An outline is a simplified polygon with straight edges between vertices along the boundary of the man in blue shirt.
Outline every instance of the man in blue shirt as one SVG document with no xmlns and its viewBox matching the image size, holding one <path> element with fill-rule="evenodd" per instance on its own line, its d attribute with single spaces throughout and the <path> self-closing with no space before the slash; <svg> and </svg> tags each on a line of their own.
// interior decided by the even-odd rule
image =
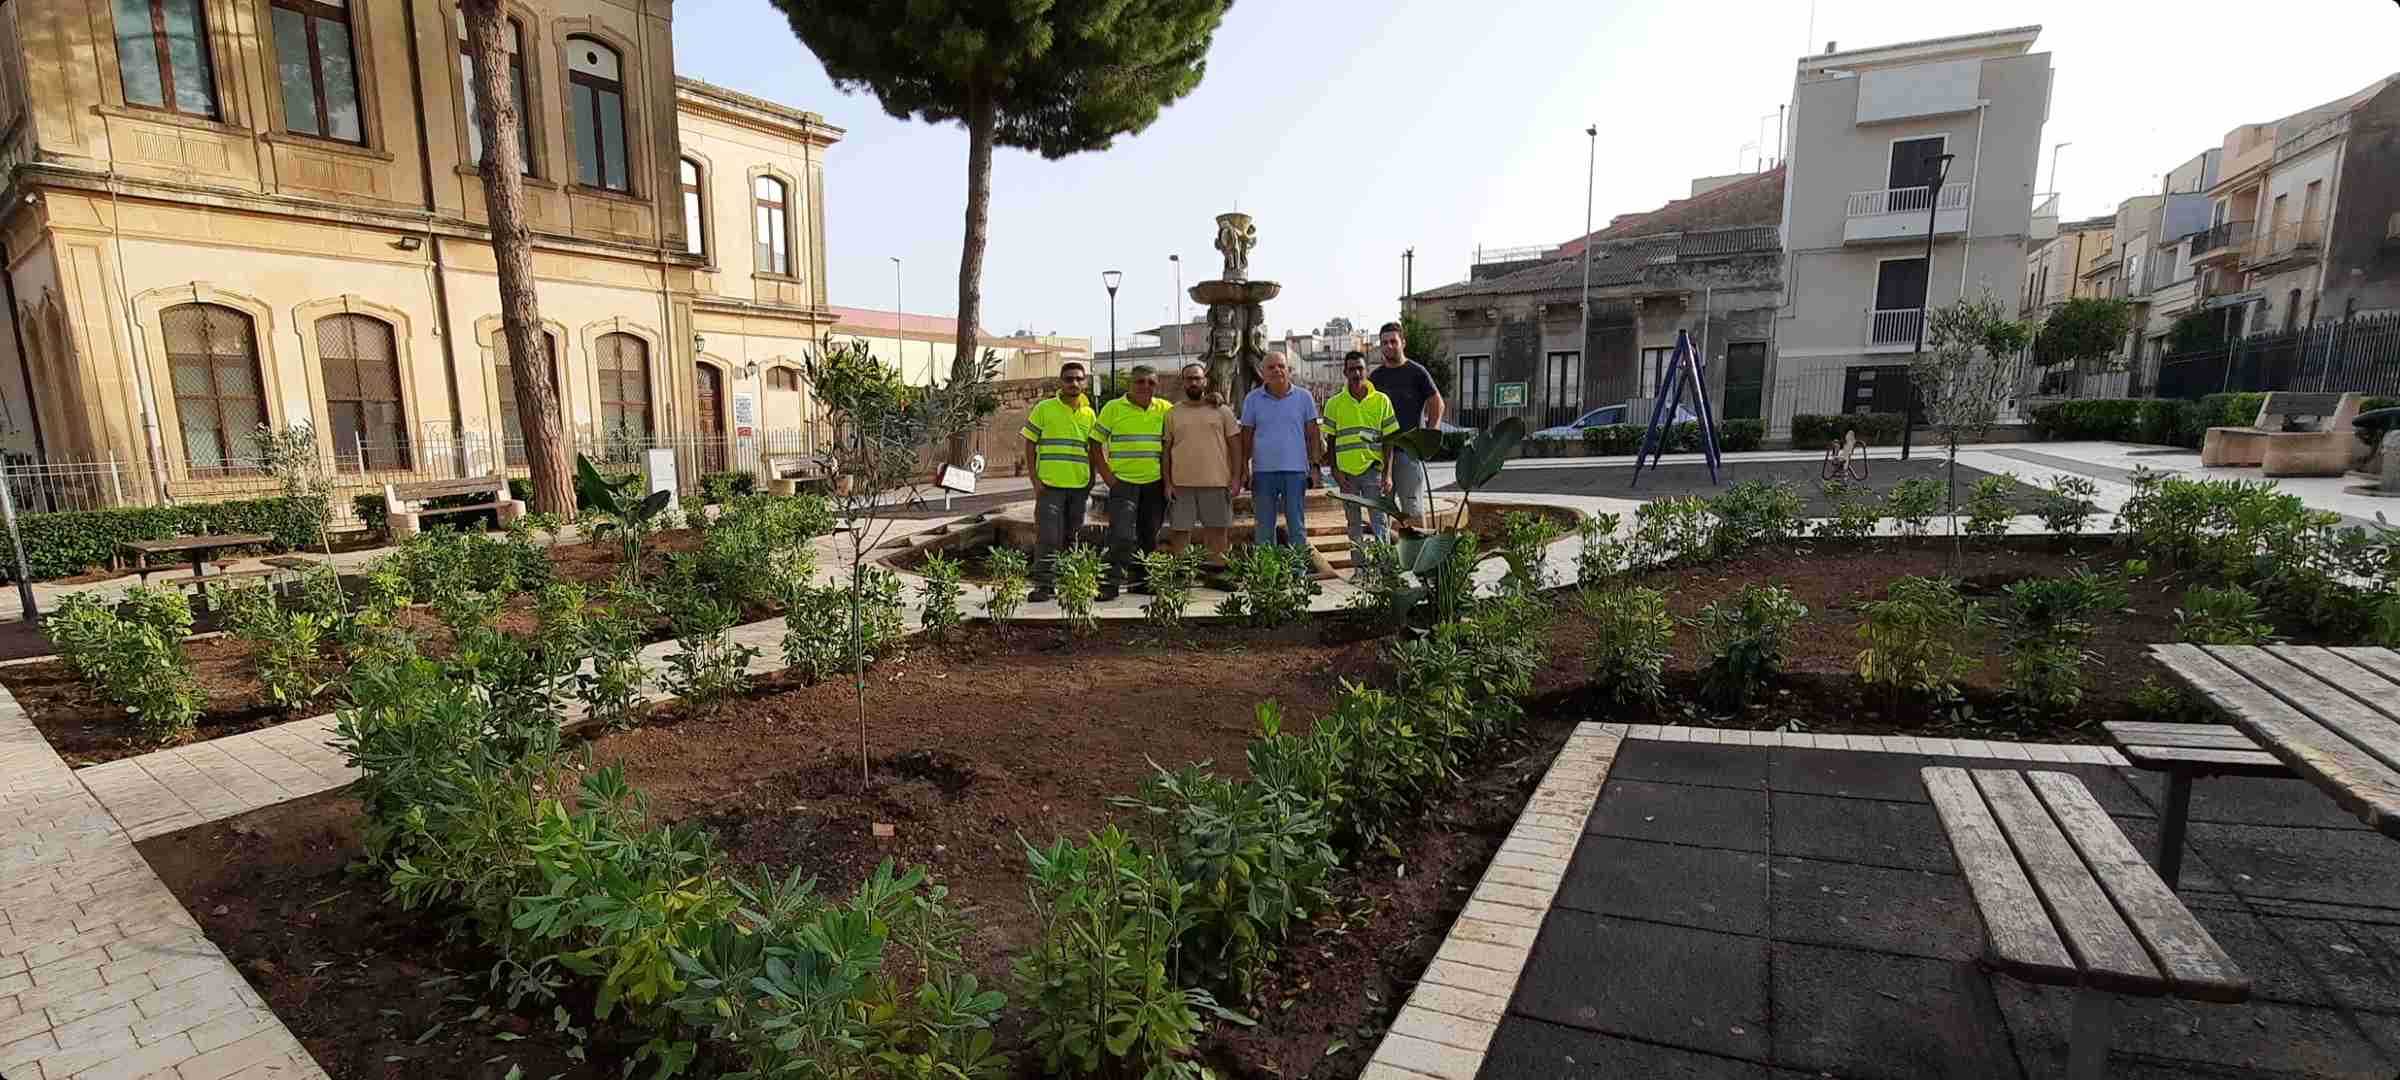
<svg viewBox="0 0 2400 1080">
<path fill-rule="evenodd" d="M 1380 329 L 1379 341 L 1380 365 L 1370 370 L 1369 377 L 1376 389 L 1390 398 L 1402 432 L 1422 427 L 1439 428 L 1447 404 L 1427 369 L 1405 355 L 1403 331 L 1398 322 L 1386 322 Z M 1414 526 L 1423 518 L 1423 474 L 1420 464 L 1404 452 L 1395 450 L 1392 463 L 1394 488 L 1406 519 Z"/>
<path fill-rule="evenodd" d="M 1308 390 L 1292 384 L 1289 361 L 1283 353 L 1269 353 L 1260 370 L 1263 383 L 1244 398 L 1239 418 L 1244 456 L 1252 465 L 1253 506 L 1257 523 L 1253 544 L 1263 546 L 1276 543 L 1276 522 L 1279 513 L 1287 530 L 1287 542 L 1305 551 L 1309 543 L 1305 523 L 1304 501 L 1314 464 L 1324 457 L 1316 403 Z"/>
</svg>

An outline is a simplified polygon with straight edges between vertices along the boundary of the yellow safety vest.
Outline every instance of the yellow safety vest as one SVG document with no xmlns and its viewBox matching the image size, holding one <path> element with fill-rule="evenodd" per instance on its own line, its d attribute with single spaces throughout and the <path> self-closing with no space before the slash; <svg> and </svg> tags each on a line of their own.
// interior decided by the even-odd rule
<svg viewBox="0 0 2400 1080">
<path fill-rule="evenodd" d="M 1086 397 L 1071 407 L 1054 395 L 1037 403 L 1028 415 L 1022 434 L 1027 440 L 1036 444 L 1037 476 L 1043 485 L 1064 488 L 1087 488 L 1092 481 L 1088 449 L 1096 416 Z"/>
<path fill-rule="evenodd" d="M 1345 475 L 1359 475 L 1382 462 L 1382 440 L 1399 432 L 1396 413 L 1389 397 L 1380 391 L 1371 390 L 1364 399 L 1355 398 L 1347 388 L 1330 396 L 1321 410 L 1332 431 L 1336 467 Z"/>
<path fill-rule="evenodd" d="M 1094 431 L 1104 443 L 1108 467 L 1118 479 L 1130 484 L 1148 484 L 1158 481 L 1162 474 L 1165 424 L 1173 405 L 1155 394 L 1147 408 L 1136 406 L 1126 396 L 1113 399 L 1100 411 Z"/>
</svg>

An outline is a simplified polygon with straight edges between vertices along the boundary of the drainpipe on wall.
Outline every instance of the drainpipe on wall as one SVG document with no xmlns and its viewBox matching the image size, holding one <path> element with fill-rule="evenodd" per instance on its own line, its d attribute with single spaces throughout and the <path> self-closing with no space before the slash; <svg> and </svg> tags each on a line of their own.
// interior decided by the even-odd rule
<svg viewBox="0 0 2400 1080">
<path fill-rule="evenodd" d="M 1962 238 L 1961 270 L 1958 297 L 1962 302 L 1965 298 L 1971 251 L 1973 211 L 1975 202 L 1981 196 L 1980 177 L 1985 113 L 1989 105 L 1989 99 L 1980 99 L 1977 105 L 1977 132 L 1974 152 L 1975 161 L 1970 173 L 1968 195 Z M 1927 269 L 1930 278 L 1930 264 Z"/>
<path fill-rule="evenodd" d="M 466 465 L 461 394 L 446 286 L 446 271 L 441 238 L 435 235 L 431 221 L 438 215 L 430 150 L 414 0 L 403 0 L 403 16 L 409 25 L 408 54 L 411 94 L 416 106 L 416 129 L 424 206 L 428 219 L 426 233 L 432 298 L 436 311 L 435 332 L 440 339 L 451 426 L 452 457 L 458 476 L 464 476 Z"/>
</svg>

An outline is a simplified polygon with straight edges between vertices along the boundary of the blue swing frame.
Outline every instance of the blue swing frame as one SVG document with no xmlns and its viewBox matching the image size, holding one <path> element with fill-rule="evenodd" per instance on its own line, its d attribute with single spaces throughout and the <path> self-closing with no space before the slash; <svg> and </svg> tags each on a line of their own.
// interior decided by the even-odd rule
<svg viewBox="0 0 2400 1080">
<path fill-rule="evenodd" d="M 1654 472 L 1661 467 L 1663 452 L 1662 432 L 1687 387 L 1691 390 L 1701 429 L 1704 455 L 1709 468 L 1712 486 L 1721 486 L 1721 455 L 1715 432 L 1716 426 L 1713 410 L 1707 394 L 1704 362 L 1694 347 L 1688 330 L 1680 330 L 1635 462 L 1631 486 L 1638 488 L 1645 460 Z"/>
</svg>

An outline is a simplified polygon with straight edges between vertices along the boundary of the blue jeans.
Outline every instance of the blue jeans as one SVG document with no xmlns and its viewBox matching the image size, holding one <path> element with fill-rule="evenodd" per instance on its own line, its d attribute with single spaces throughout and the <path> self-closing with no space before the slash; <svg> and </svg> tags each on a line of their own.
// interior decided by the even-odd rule
<svg viewBox="0 0 2400 1080">
<path fill-rule="evenodd" d="M 1362 514 L 1371 520 L 1367 530 L 1375 540 L 1389 540 L 1389 533 L 1384 514 L 1379 510 L 1368 510 L 1353 503 L 1343 502 L 1348 538 L 1354 547 L 1362 543 Z M 1343 493 L 1371 497 L 1382 495 L 1382 466 L 1378 464 L 1357 475 L 1336 474 Z"/>
<path fill-rule="evenodd" d="M 1292 546 L 1305 549 L 1308 545 L 1305 520 L 1304 499 L 1308 488 L 1309 474 L 1303 471 L 1261 471 L 1253 474 L 1253 505 L 1257 523 L 1253 544 L 1264 546 L 1276 544 L 1276 523 L 1278 512 L 1282 516 Z"/>
</svg>

